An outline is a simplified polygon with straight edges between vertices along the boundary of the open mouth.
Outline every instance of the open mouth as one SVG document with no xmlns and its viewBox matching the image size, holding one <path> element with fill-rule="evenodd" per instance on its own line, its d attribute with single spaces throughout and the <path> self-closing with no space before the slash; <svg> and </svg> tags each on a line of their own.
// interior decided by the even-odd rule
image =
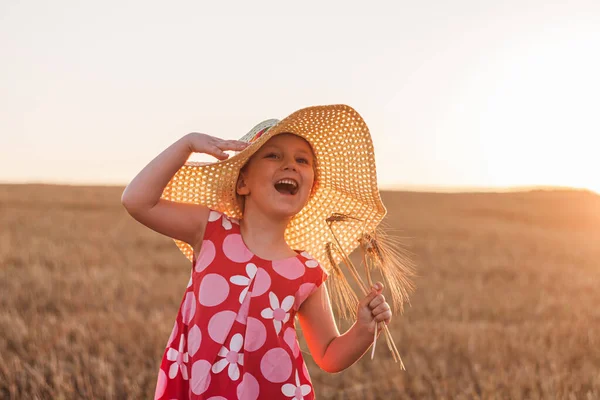
<svg viewBox="0 0 600 400">
<path fill-rule="evenodd" d="M 289 195 L 294 195 L 298 192 L 299 186 L 297 182 L 295 180 L 291 179 L 282 179 L 275 183 L 274 187 L 279 193 Z"/>
</svg>

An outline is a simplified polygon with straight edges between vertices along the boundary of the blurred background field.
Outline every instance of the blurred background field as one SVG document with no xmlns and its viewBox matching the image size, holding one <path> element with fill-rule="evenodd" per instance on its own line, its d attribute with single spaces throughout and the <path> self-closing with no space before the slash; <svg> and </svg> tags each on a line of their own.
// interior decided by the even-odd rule
<svg viewBox="0 0 600 400">
<path fill-rule="evenodd" d="M 319 399 L 398 399 L 406 398 L 489 399 L 600 399 L 600 196 L 588 191 L 542 190 L 527 192 L 493 193 L 454 193 L 383 192 L 384 201 L 389 210 L 388 225 L 402 238 L 417 268 L 416 289 L 403 315 L 396 315 L 390 327 L 407 369 L 402 372 L 380 340 L 374 362 L 367 357 L 342 373 L 332 375 L 319 370 L 305 353 Z M 154 232 L 134 221 L 119 203 L 123 187 L 98 187 L 35 185 L 1 185 L 0 198 L 0 399 L 90 399 L 153 398 L 158 366 L 192 267 L 170 239 Z"/>
</svg>

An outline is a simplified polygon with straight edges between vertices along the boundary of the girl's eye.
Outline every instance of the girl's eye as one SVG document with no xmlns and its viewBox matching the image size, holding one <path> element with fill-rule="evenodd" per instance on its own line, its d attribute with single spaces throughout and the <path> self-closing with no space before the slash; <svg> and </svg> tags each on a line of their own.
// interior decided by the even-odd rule
<svg viewBox="0 0 600 400">
<path fill-rule="evenodd" d="M 296 162 L 307 164 L 309 164 L 308 160 L 304 158 L 300 158 L 296 160 L 298 161 Z"/>
<path fill-rule="evenodd" d="M 277 154 L 273 153 L 267 153 L 265 156 L 265 158 L 277 158 L 278 156 Z"/>
</svg>

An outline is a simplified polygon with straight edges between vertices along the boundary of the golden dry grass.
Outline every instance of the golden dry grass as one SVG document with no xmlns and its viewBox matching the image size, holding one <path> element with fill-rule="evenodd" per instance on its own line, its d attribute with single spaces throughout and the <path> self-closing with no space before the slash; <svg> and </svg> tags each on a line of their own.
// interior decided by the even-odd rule
<svg viewBox="0 0 600 400">
<path fill-rule="evenodd" d="M 306 355 L 319 399 L 473 398 L 510 399 L 529 398 L 600 399 L 600 196 L 585 192 L 565 191 L 524 193 L 482 194 L 383 193 L 389 212 L 388 224 L 405 238 L 418 268 L 417 288 L 404 315 L 394 317 L 391 328 L 408 371 L 401 371 L 380 340 L 375 361 L 366 358 L 340 374 L 330 375 L 319 370 Z M 135 222 L 119 204 L 123 187 L 68 187 L 36 185 L 1 185 L 0 196 L 0 398 L 95 398 L 152 398 L 160 359 L 189 276 L 190 265 L 172 241 Z"/>
</svg>

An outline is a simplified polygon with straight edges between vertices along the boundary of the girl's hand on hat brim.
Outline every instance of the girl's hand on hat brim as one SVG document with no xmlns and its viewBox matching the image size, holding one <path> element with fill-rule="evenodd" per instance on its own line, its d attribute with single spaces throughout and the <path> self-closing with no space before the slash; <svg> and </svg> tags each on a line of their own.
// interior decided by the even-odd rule
<svg viewBox="0 0 600 400">
<path fill-rule="evenodd" d="M 196 132 L 192 132 L 185 136 L 190 150 L 192 152 L 208 154 L 213 156 L 220 160 L 224 160 L 229 158 L 229 154 L 225 153 L 225 151 L 241 151 L 247 147 L 249 143 L 236 140 L 226 140 L 215 137 L 209 135 Z"/>
</svg>

